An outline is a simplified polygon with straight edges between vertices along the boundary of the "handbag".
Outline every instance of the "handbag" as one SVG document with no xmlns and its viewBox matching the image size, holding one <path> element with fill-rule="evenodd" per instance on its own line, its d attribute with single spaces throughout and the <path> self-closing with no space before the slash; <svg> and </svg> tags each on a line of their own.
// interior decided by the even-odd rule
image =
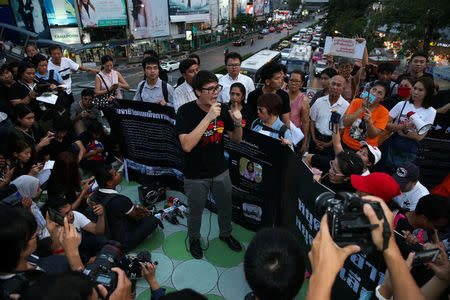
<svg viewBox="0 0 450 300">
<path fill-rule="evenodd" d="M 104 79 L 101 75 L 100 73 L 96 74 L 98 75 L 104 84 L 108 92 L 105 94 L 100 95 L 96 95 L 93 100 L 93 104 L 98 108 L 100 109 L 107 108 L 112 105 L 112 103 L 115 99 L 115 91 L 110 91 Z M 113 97 L 113 101 L 109 101 L 109 99 L 112 95 Z"/>
</svg>

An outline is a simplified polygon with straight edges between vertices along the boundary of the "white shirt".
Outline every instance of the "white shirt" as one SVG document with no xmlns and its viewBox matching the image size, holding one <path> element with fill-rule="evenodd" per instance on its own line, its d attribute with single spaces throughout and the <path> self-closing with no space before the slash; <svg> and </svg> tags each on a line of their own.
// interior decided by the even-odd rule
<svg viewBox="0 0 450 300">
<path fill-rule="evenodd" d="M 88 224 L 91 222 L 88 218 L 81 213 L 77 212 L 78 211 L 73 211 L 74 216 L 74 220 L 73 224 L 75 228 L 76 228 L 78 232 Z"/>
<path fill-rule="evenodd" d="M 66 92 L 67 94 L 71 94 L 71 84 L 72 82 L 71 77 L 72 71 L 76 72 L 79 68 L 79 65 L 70 59 L 63 57 L 62 56 L 60 66 L 58 66 L 52 63 L 51 59 L 49 60 L 48 65 L 48 70 L 55 70 L 61 77 L 64 82 L 67 86 Z"/>
<path fill-rule="evenodd" d="M 433 124 L 436 115 L 436 111 L 433 107 L 425 108 L 421 107 L 416 109 L 413 104 L 407 101 L 405 106 L 405 101 L 401 101 L 394 106 L 389 113 L 389 116 L 394 119 L 396 124 L 402 124 L 407 122 L 408 120 L 407 114 L 410 112 L 414 112 L 416 114 L 427 124 Z M 414 128 L 409 130 L 415 132 L 416 130 L 415 125 Z M 398 116 L 401 114 L 400 119 Z M 404 108 L 402 112 L 403 105 Z"/>
<path fill-rule="evenodd" d="M 162 80 L 158 78 L 158 79 L 154 86 L 150 87 L 148 84 L 147 80 L 141 81 L 138 85 L 135 95 L 133 99 L 134 100 L 153 103 L 158 103 L 161 99 L 165 99 L 162 91 Z M 173 87 L 169 84 L 167 84 L 168 98 L 167 102 L 168 106 L 173 106 L 173 101 L 174 91 Z M 143 83 L 144 86 L 140 94 L 140 88 Z"/>
<path fill-rule="evenodd" d="M 83 28 L 84 27 L 96 27 L 98 22 L 98 19 L 95 11 L 88 5 L 88 12 L 83 4 L 82 6 L 81 4 L 81 9 L 80 14 Z"/>
<path fill-rule="evenodd" d="M 429 194 L 429 192 L 426 187 L 425 187 L 418 181 L 412 190 L 411 190 L 393 198 L 393 199 L 400 207 L 414 211 L 420 198 L 424 196 Z"/>
<path fill-rule="evenodd" d="M 226 75 L 220 78 L 218 83 L 224 87 L 219 95 L 218 101 L 224 103 L 228 103 L 230 100 L 230 87 L 233 83 L 238 82 L 242 83 L 246 89 L 245 102 L 247 99 L 248 94 L 254 90 L 255 90 L 255 87 L 252 79 L 248 76 L 239 73 L 235 80 L 233 80 L 229 74 Z"/>
<path fill-rule="evenodd" d="M 370 175 L 370 171 L 367 169 L 366 171 L 361 174 L 361 176 L 366 176 Z"/>
<path fill-rule="evenodd" d="M 329 128 L 329 124 L 332 111 L 337 111 L 341 116 L 340 123 L 340 128 L 344 128 L 342 122 L 345 112 L 350 104 L 341 96 L 339 98 L 333 105 L 330 105 L 329 99 L 329 95 L 328 95 L 318 98 L 311 108 L 310 113 L 310 119 L 315 122 L 315 127 L 320 133 L 324 135 L 331 136 L 332 132 Z"/>
<path fill-rule="evenodd" d="M 186 103 L 197 100 L 197 96 L 196 96 L 192 87 L 185 81 L 179 86 L 175 89 L 174 96 L 174 104 L 175 114 L 181 106 Z"/>
</svg>

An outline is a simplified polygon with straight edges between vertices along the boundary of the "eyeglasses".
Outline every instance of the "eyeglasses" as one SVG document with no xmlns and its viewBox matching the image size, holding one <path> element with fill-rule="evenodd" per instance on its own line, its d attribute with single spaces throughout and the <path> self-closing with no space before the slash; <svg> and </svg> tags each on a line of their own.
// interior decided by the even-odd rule
<svg viewBox="0 0 450 300">
<path fill-rule="evenodd" d="M 263 107 L 257 107 L 257 111 L 260 112 L 265 112 L 263 111 L 267 108 Z"/>
<path fill-rule="evenodd" d="M 222 85 L 215 85 L 217 86 L 213 86 L 208 88 L 203 88 L 201 89 L 207 91 L 207 93 L 211 94 L 215 92 L 221 92 L 223 88 Z"/>
<path fill-rule="evenodd" d="M 240 64 L 227 64 L 227 67 L 234 68 L 240 67 L 242 65 Z"/>
<path fill-rule="evenodd" d="M 147 66 L 146 68 L 145 66 L 145 70 L 151 71 L 154 70 L 158 70 L 160 69 L 156 66 L 152 67 L 151 66 Z"/>
<path fill-rule="evenodd" d="M 338 176 L 345 177 L 345 175 L 338 172 L 334 166 L 334 160 L 330 160 L 329 165 L 330 163 L 330 169 L 332 173 L 334 176 Z"/>
</svg>

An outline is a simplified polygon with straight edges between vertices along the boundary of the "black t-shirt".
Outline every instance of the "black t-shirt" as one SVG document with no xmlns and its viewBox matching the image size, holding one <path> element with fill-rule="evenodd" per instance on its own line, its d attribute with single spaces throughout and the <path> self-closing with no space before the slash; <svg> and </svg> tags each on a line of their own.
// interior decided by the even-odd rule
<svg viewBox="0 0 450 300">
<path fill-rule="evenodd" d="M 9 100 L 7 96 L 9 92 L 9 88 L 5 85 L 2 83 L 0 83 L 0 111 L 5 113 L 9 115 L 11 109 L 11 105 Z"/>
<path fill-rule="evenodd" d="M 112 239 L 119 242 L 123 244 L 126 240 L 126 237 L 131 220 L 126 213 L 129 212 L 133 205 L 132 201 L 127 197 L 123 195 L 119 194 L 109 194 L 98 191 L 97 196 L 95 200 L 100 203 L 103 203 L 108 195 L 112 195 L 110 199 L 104 208 L 105 210 L 106 218 L 110 234 Z"/>
<path fill-rule="evenodd" d="M 259 88 L 249 93 L 247 100 L 247 105 L 249 116 L 249 123 L 252 124 L 252 123 L 257 117 L 257 100 L 259 96 L 263 95 L 263 91 L 262 88 Z M 280 116 L 291 111 L 290 108 L 290 99 L 288 93 L 283 90 L 279 89 L 276 93 L 281 97 L 282 101 L 282 107 L 281 111 Z"/>
<path fill-rule="evenodd" d="M 10 102 L 12 100 L 23 99 L 29 94 L 32 89 L 30 87 L 23 83 L 19 82 L 15 82 L 9 89 L 8 93 L 7 98 Z M 38 101 L 34 98 L 33 98 L 28 105 L 28 106 L 35 114 L 36 119 L 39 120 L 42 115 L 43 114 L 41 109 L 40 109 Z"/>
<path fill-rule="evenodd" d="M 221 109 L 221 113 L 216 122 L 212 121 L 196 146 L 190 152 L 185 154 L 186 162 L 184 173 L 185 177 L 190 179 L 211 178 L 220 174 L 228 168 L 224 155 L 224 150 L 223 135 L 225 131 L 234 131 L 234 126 L 233 121 L 230 116 L 226 105 Z M 178 135 L 187 134 L 194 130 L 201 121 L 208 114 L 198 106 L 197 101 L 192 101 L 181 106 L 177 114 L 176 127 Z"/>
<path fill-rule="evenodd" d="M 341 192 L 356 192 L 356 190 L 352 185 L 350 180 L 346 181 L 343 183 L 339 184 L 331 183 L 327 174 L 323 179 L 322 177 L 321 183 L 329 188 L 336 193 Z"/>
</svg>

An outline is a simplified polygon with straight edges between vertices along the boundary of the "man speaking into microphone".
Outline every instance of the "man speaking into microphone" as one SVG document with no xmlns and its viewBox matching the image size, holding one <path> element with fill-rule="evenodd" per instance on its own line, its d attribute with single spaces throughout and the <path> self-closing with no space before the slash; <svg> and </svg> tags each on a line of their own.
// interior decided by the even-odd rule
<svg viewBox="0 0 450 300">
<path fill-rule="evenodd" d="M 185 153 L 184 188 L 189 202 L 188 229 L 190 252 L 194 258 L 199 259 L 203 257 L 203 250 L 200 243 L 200 230 L 203 211 L 210 189 L 215 200 L 218 213 L 218 221 L 220 232 L 220 239 L 226 243 L 233 251 L 242 251 L 241 244 L 231 235 L 232 229 L 231 223 L 232 215 L 232 201 L 231 197 L 232 185 L 226 161 L 224 155 L 224 148 L 223 135 L 225 130 L 233 142 L 240 143 L 242 139 L 242 116 L 239 110 L 229 110 L 216 101 L 222 88 L 218 83 L 217 77 L 211 72 L 202 70 L 196 74 L 192 81 L 192 86 L 198 99 L 183 105 L 178 109 L 176 124 L 179 140 Z"/>
</svg>

